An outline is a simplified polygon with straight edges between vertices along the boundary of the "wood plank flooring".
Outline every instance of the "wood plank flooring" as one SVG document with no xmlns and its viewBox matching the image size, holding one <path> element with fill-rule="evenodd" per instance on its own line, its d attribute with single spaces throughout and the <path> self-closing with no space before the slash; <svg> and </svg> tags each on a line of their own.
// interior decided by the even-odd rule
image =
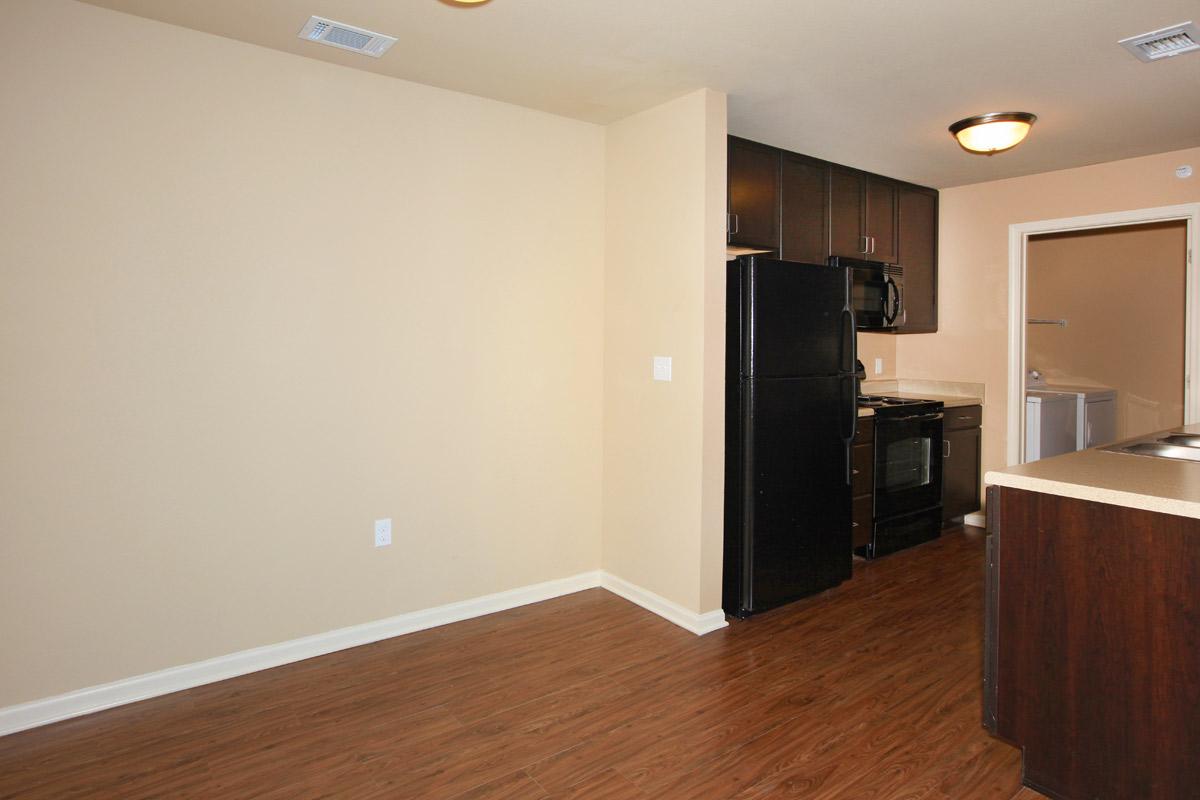
<svg viewBox="0 0 1200 800">
<path fill-rule="evenodd" d="M 854 579 L 833 591 L 699 638 L 599 589 L 342 652 L 0 738 L 0 798 L 268 798 L 440 798 L 470 800 L 587 798 L 591 800 L 824 798 L 1029 800 L 1041 796 L 1020 786 L 1019 752 L 987 735 L 979 725 L 983 554 L 983 532 L 966 528 L 926 545 L 870 563 L 856 562 Z"/>
</svg>

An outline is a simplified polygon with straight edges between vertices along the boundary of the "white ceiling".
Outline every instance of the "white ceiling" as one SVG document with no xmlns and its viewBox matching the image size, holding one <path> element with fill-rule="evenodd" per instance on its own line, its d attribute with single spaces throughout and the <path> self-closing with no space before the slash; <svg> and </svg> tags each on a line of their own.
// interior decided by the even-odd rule
<svg viewBox="0 0 1200 800">
<path fill-rule="evenodd" d="M 494 0 L 478 7 L 454 7 L 440 0 L 87 0 L 98 5 L 347 66 L 506 101 L 603 124 L 704 86 L 728 92 L 730 132 L 804 153 L 933 186 L 944 187 L 1200 146 L 1200 52 L 1144 65 L 1115 43 L 1118 39 L 1200 17 L 1197 0 L 1010 0 L 1006 3 L 925 0 Z M 990 158 L 961 152 L 945 129 L 960 117 L 995 110 L 1030 110 L 1040 117 L 1029 139 L 1015 150 Z M 297 32 L 312 13 L 399 37 L 399 43 L 378 60 L 297 39 Z"/>
</svg>

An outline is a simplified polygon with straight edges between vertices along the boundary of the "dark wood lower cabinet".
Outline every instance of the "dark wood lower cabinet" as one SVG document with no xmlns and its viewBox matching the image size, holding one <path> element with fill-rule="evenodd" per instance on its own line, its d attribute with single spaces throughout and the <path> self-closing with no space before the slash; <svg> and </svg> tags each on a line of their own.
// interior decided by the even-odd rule
<svg viewBox="0 0 1200 800">
<path fill-rule="evenodd" d="M 863 417 L 858 419 L 858 429 L 852 448 L 852 548 L 866 547 L 871 542 L 874 510 L 874 419 L 870 417 Z"/>
<path fill-rule="evenodd" d="M 943 457 L 942 481 L 943 523 L 947 524 L 961 519 L 964 515 L 978 511 L 981 507 L 980 496 L 982 479 L 981 462 L 981 432 L 982 406 L 974 406 L 946 408 L 944 412 Z"/>
<path fill-rule="evenodd" d="M 1175 800 L 1200 797 L 1200 520 L 1008 488 L 989 490 L 990 536 L 985 629 L 984 721 L 989 730 L 1023 749 L 1025 784 L 1050 796 L 1067 800 Z"/>
</svg>

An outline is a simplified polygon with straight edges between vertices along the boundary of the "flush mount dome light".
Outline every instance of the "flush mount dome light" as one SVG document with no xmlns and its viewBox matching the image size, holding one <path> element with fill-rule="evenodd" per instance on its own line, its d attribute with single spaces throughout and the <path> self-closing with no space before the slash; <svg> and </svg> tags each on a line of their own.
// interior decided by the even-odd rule
<svg viewBox="0 0 1200 800">
<path fill-rule="evenodd" d="M 989 155 L 1012 148 L 1024 140 L 1037 117 L 1033 113 L 1021 112 L 993 112 L 965 118 L 949 126 L 949 130 L 963 148 L 971 152 Z"/>
</svg>

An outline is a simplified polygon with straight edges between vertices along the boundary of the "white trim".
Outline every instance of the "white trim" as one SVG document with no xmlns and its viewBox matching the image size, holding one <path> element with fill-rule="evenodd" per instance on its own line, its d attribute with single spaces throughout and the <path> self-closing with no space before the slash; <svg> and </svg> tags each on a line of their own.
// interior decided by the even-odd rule
<svg viewBox="0 0 1200 800">
<path fill-rule="evenodd" d="M 982 512 L 975 512 L 964 515 L 964 524 L 977 527 L 986 527 L 986 514 Z"/>
<path fill-rule="evenodd" d="M 719 609 L 703 613 L 694 612 L 674 602 L 627 581 L 606 571 L 602 571 L 601 586 L 618 595 L 697 635 L 705 635 L 728 625 L 724 612 Z"/>
<path fill-rule="evenodd" d="M 1186 423 L 1200 421 L 1200 295 L 1200 282 L 1196 274 L 1197 255 L 1200 251 L 1200 202 L 1161 207 L 1013 224 L 1009 226 L 1009 312 L 1007 440 L 1006 463 L 1010 466 L 1024 462 L 1024 420 L 1026 285 L 1026 255 L 1028 239 L 1031 235 L 1176 220 L 1187 222 L 1185 385 L 1184 411 Z"/>
<path fill-rule="evenodd" d="M 700 636 L 727 624 L 720 610 L 699 615 L 648 591 L 602 571 L 598 570 L 348 627 L 187 664 L 0 709 L 0 736 L 138 701 L 175 692 L 426 629 L 469 619 L 598 587 L 602 587 Z"/>
</svg>

